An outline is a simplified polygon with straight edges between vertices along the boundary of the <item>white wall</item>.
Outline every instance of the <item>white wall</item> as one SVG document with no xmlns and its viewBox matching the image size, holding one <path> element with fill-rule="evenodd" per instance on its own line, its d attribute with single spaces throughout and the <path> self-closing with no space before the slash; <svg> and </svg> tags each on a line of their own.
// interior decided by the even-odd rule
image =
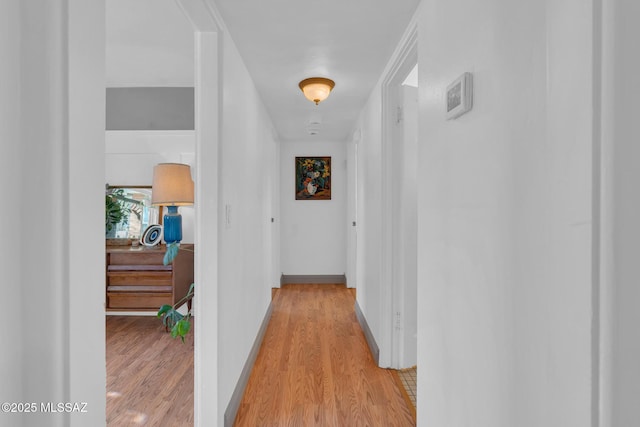
<svg viewBox="0 0 640 427">
<path fill-rule="evenodd" d="M 451 426 L 586 426 L 591 424 L 591 126 L 591 12 L 589 4 L 578 0 L 511 2 L 507 0 L 494 0 L 480 3 L 469 0 L 423 0 L 419 14 L 420 143 L 418 160 L 425 185 L 418 199 L 418 240 L 419 368 L 418 423 Z M 444 94 L 446 86 L 465 70 L 474 73 L 474 110 L 454 121 L 445 121 Z"/>
<path fill-rule="evenodd" d="M 222 418 L 271 300 L 271 280 L 268 272 L 272 264 L 271 251 L 266 242 L 274 224 L 270 219 L 277 216 L 271 199 L 277 196 L 277 146 L 269 117 L 235 46 L 229 36 L 223 33 L 222 98 L 220 170 L 219 277 L 218 302 L 219 339 L 218 344 L 218 391 L 219 425 L 223 425 Z"/>
<path fill-rule="evenodd" d="M 0 5 L 1 31 L 9 31 L 0 43 L 0 80 L 10 83 L 1 86 L 0 121 L 2 172 L 4 181 L 10 183 L 11 208 L 6 210 L 11 218 L 2 217 L 2 222 L 11 226 L 5 231 L 11 253 L 2 253 L 3 280 L 1 286 L 10 303 L 6 304 L 14 326 L 4 330 L 1 337 L 11 344 L 2 355 L 2 381 L 0 392 L 2 402 L 87 402 L 87 414 L 2 414 L 2 425 L 54 426 L 105 425 L 104 277 L 103 224 L 104 153 L 101 148 L 104 135 L 104 10 L 100 1 L 54 1 L 35 4 L 11 0 Z"/>
<path fill-rule="evenodd" d="M 25 189 L 15 177 L 20 177 L 23 165 L 22 158 L 20 101 L 21 90 L 20 39 L 16 35 L 21 33 L 23 24 L 20 18 L 20 1 L 0 2 L 0 82 L 0 127 L 0 172 L 3 182 L 14 184 L 5 186 L 4 190 L 7 200 L 11 200 L 11 206 L 0 210 L 0 223 L 9 225 L 4 230 L 6 241 L 11 243 L 0 246 L 0 270 L 4 276 L 0 284 L 0 291 L 7 296 L 5 308 L 7 319 L 20 319 L 22 304 L 22 285 L 21 255 L 23 230 L 31 220 L 37 220 L 39 212 L 21 215 L 19 209 L 23 198 Z M 24 401 L 22 380 L 23 370 L 23 335 L 19 328 L 0 328 L 0 340 L 5 343 L 9 343 L 0 354 L 0 391 L 0 402 Z"/>
<path fill-rule="evenodd" d="M 107 131 L 105 141 L 105 183 L 122 186 L 133 185 L 152 185 L 153 169 L 156 164 L 167 162 L 183 163 L 191 166 L 192 177 L 195 177 L 195 131 Z M 194 209 L 191 205 L 178 208 L 182 217 L 183 231 L 183 243 L 194 243 Z"/>
<path fill-rule="evenodd" d="M 375 339 L 379 342 L 382 334 L 381 310 L 383 302 L 381 298 L 382 286 L 380 278 L 381 253 L 382 203 L 381 193 L 382 181 L 381 130 L 380 122 L 381 114 L 381 91 L 379 83 L 374 89 L 355 126 L 359 131 L 360 138 L 357 142 L 357 212 L 358 216 L 357 223 L 356 273 L 357 277 L 356 297 L 359 306 Z"/>
<path fill-rule="evenodd" d="M 70 416 L 69 426 L 101 425 L 106 417 L 106 397 L 104 393 L 106 385 L 105 334 L 103 309 L 105 304 L 104 281 L 104 197 L 102 193 L 104 172 L 104 151 L 95 148 L 102 146 L 105 123 L 105 8 L 103 0 L 68 0 L 59 7 L 69 15 L 61 21 L 66 23 L 67 29 L 61 33 L 67 38 L 66 65 L 62 67 L 62 73 L 68 73 L 68 77 L 60 79 L 60 87 L 68 92 L 66 102 L 68 147 L 68 161 L 63 160 L 62 170 L 66 170 L 67 190 L 68 216 L 67 224 L 68 258 L 63 264 L 69 271 L 67 281 L 68 290 L 58 297 L 64 307 L 67 294 L 69 311 L 66 319 L 69 332 L 68 345 L 68 355 L 63 365 L 69 374 L 68 397 L 70 402 L 86 401 L 92 409 L 85 414 L 75 414 Z M 43 102 L 37 93 L 35 102 Z M 91 145 L 87 141 L 95 141 L 98 147 Z"/>
<path fill-rule="evenodd" d="M 281 272 L 286 275 L 341 275 L 346 273 L 346 246 L 347 242 L 345 230 L 347 206 L 346 199 L 347 182 L 346 165 L 346 142 L 320 141 L 316 142 L 283 142 L 280 149 L 281 239 Z M 331 156 L 332 175 L 331 180 L 332 200 L 295 200 L 295 156 Z"/>
<path fill-rule="evenodd" d="M 603 178 L 602 201 L 603 206 L 602 251 L 603 261 L 602 280 L 602 334 L 603 390 L 604 394 L 602 421 L 603 427 L 621 427 L 639 424 L 640 414 L 638 403 L 640 392 L 640 335 L 637 328 L 640 323 L 640 288 L 637 281 L 640 276 L 640 266 L 638 259 L 640 200 L 638 185 L 640 181 L 640 147 L 638 143 L 638 111 L 637 100 L 640 95 L 640 85 L 636 78 L 640 70 L 640 57 L 637 46 L 639 32 L 637 23 L 640 18 L 640 3 L 618 0 L 604 0 L 603 5 L 603 16 L 602 145 L 602 170 Z"/>
</svg>

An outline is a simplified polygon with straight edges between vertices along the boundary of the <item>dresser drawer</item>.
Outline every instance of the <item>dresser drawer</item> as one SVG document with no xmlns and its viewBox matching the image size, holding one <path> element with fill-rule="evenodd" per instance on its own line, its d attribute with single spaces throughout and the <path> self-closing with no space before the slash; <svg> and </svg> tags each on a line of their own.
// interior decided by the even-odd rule
<svg viewBox="0 0 640 427">
<path fill-rule="evenodd" d="M 133 264 L 138 265 L 152 265 L 163 266 L 164 252 L 160 251 L 147 251 L 143 250 L 138 252 L 114 252 L 109 254 L 109 259 L 108 264 L 112 266 L 119 265 L 129 265 Z"/>
<path fill-rule="evenodd" d="M 172 293 L 144 293 L 140 292 L 136 293 L 116 292 L 107 292 L 107 300 L 109 308 L 114 309 L 147 309 L 158 310 L 163 304 L 172 304 Z"/>
<path fill-rule="evenodd" d="M 172 305 L 185 296 L 194 279 L 193 270 L 194 246 L 189 244 L 183 244 L 176 258 L 168 265 L 163 264 L 166 246 L 136 248 L 130 247 L 111 247 L 107 246 L 105 260 L 105 298 L 107 311 L 156 311 L 164 304 Z"/>
<path fill-rule="evenodd" d="M 110 286 L 136 285 L 145 286 L 153 286 L 164 285 L 171 286 L 173 274 L 171 271 L 108 271 L 107 275 L 108 281 L 107 285 Z"/>
</svg>

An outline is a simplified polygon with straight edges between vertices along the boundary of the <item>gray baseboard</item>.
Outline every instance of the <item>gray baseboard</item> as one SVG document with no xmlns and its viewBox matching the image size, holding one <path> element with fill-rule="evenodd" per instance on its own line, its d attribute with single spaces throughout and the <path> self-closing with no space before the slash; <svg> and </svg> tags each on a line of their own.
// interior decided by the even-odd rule
<svg viewBox="0 0 640 427">
<path fill-rule="evenodd" d="M 363 331 L 369 348 L 376 365 L 379 365 L 379 348 L 371 331 L 369 327 L 365 317 L 361 310 L 356 299 L 355 306 L 355 311 L 357 319 L 360 324 Z"/>
<path fill-rule="evenodd" d="M 280 284 L 290 284 L 297 283 L 295 284 L 324 283 L 331 283 L 346 284 L 346 277 L 344 274 L 340 275 L 286 275 L 282 274 Z"/>
<path fill-rule="evenodd" d="M 255 340 L 244 366 L 229 403 L 224 414 L 224 427 L 232 427 L 236 417 L 252 370 L 260 349 L 264 336 L 272 314 L 273 307 L 272 303 L 270 303 Z"/>
</svg>

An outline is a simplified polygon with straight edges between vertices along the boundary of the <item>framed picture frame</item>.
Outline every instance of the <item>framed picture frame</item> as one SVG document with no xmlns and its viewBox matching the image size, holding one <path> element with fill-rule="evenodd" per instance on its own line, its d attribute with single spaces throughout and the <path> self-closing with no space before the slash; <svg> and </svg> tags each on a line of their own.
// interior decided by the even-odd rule
<svg viewBox="0 0 640 427">
<path fill-rule="evenodd" d="M 472 74 L 469 72 L 465 72 L 451 83 L 446 90 L 446 116 L 447 120 L 452 120 L 468 112 L 473 107 L 473 83 Z"/>
<path fill-rule="evenodd" d="M 331 200 L 331 156 L 323 157 L 295 157 L 295 200 Z"/>
<path fill-rule="evenodd" d="M 152 187 L 145 185 L 113 185 L 105 184 L 105 237 L 109 245 L 130 245 L 141 238 L 145 229 L 150 225 L 161 223 L 163 206 L 151 206 Z"/>
</svg>

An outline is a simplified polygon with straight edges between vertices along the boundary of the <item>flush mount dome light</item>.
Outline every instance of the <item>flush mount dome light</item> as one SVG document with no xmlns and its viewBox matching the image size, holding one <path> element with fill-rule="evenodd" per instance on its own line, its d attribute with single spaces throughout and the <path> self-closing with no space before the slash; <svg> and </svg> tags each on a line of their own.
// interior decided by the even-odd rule
<svg viewBox="0 0 640 427">
<path fill-rule="evenodd" d="M 316 77 L 308 78 L 300 82 L 299 86 L 306 98 L 313 102 L 317 105 L 328 97 L 335 84 L 332 80 L 326 78 Z"/>
</svg>

